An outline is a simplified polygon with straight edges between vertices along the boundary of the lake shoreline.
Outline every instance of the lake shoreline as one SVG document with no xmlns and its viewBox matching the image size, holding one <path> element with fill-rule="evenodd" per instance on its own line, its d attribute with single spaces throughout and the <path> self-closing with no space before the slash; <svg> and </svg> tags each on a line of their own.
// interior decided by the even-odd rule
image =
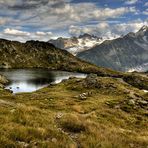
<svg viewBox="0 0 148 148">
<path fill-rule="evenodd" d="M 63 71 L 59 71 L 44 69 L 37 69 L 33 68 L 35 69 L 2 69 L 0 70 L 0 74 L 4 75 L 10 81 L 6 84 L 5 89 L 12 91 L 15 95 L 15 93 L 32 92 L 33 92 L 40 89 L 48 86 L 49 85 L 54 83 L 57 84 L 66 79 L 68 79 L 71 77 L 84 78 L 87 76 L 86 74 L 78 73 Z"/>
</svg>

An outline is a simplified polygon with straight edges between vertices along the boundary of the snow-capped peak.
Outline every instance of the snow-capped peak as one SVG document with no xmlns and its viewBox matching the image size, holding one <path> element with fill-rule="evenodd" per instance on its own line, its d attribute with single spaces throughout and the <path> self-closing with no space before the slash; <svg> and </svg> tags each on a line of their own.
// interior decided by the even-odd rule
<svg viewBox="0 0 148 148">
<path fill-rule="evenodd" d="M 84 34 L 79 36 L 79 37 L 63 38 L 59 38 L 56 40 L 50 40 L 49 42 L 55 45 L 56 47 L 67 50 L 68 51 L 74 55 L 75 55 L 80 52 L 87 50 L 95 46 L 100 44 L 104 41 L 109 39 L 110 38 L 106 38 L 98 37 L 94 35 L 86 34 L 86 33 Z"/>
<path fill-rule="evenodd" d="M 144 25 L 138 32 L 146 32 L 148 30 L 148 26 Z"/>
</svg>

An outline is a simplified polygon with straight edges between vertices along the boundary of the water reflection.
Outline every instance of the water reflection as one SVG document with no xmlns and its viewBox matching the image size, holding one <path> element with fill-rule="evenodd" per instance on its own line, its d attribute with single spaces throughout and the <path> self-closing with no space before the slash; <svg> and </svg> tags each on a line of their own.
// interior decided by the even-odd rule
<svg viewBox="0 0 148 148">
<path fill-rule="evenodd" d="M 0 70 L 0 74 L 1 74 L 7 77 L 10 81 L 10 82 L 6 87 L 6 89 L 10 89 L 11 90 L 15 93 L 26 92 L 32 92 L 44 87 L 45 87 L 51 83 L 60 83 L 63 79 L 67 79 L 70 77 L 76 77 L 83 78 L 87 76 L 84 74 L 77 73 L 73 73 L 61 71 L 52 71 L 44 69 L 4 69 L 6 70 L 2 69 Z"/>
</svg>

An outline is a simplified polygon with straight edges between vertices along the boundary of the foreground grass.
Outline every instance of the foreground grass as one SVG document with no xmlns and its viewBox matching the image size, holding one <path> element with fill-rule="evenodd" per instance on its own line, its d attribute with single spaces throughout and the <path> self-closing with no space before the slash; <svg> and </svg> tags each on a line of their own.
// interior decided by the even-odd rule
<svg viewBox="0 0 148 148">
<path fill-rule="evenodd" d="M 12 94 L 0 88 L 0 148 L 6 147 L 10 148 L 21 147 L 57 148 L 60 147 L 75 148 L 79 147 L 90 148 L 130 148 L 139 148 L 144 148 L 148 146 L 148 128 L 147 130 L 148 117 L 147 106 L 137 106 L 132 104 L 128 104 L 127 101 L 133 97 L 133 94 L 147 101 L 148 99 L 148 94 L 125 83 L 118 79 L 97 77 L 94 82 L 80 79 L 71 79 L 60 84 L 50 86 L 33 93 L 15 94 L 17 95 Z"/>
</svg>

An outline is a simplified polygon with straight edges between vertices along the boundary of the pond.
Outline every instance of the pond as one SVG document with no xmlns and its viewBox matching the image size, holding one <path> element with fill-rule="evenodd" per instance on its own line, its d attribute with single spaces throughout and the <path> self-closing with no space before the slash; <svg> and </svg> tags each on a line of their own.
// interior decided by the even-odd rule
<svg viewBox="0 0 148 148">
<path fill-rule="evenodd" d="M 70 77 L 85 78 L 86 76 L 86 74 L 77 73 L 61 71 L 52 71 L 45 69 L 0 69 L 0 74 L 1 74 L 7 77 L 8 80 L 10 81 L 9 84 L 6 85 L 6 89 L 13 91 L 13 93 L 31 92 L 32 92 L 45 87 L 52 83 L 59 83 L 63 80 L 65 79 L 69 79 Z"/>
</svg>

